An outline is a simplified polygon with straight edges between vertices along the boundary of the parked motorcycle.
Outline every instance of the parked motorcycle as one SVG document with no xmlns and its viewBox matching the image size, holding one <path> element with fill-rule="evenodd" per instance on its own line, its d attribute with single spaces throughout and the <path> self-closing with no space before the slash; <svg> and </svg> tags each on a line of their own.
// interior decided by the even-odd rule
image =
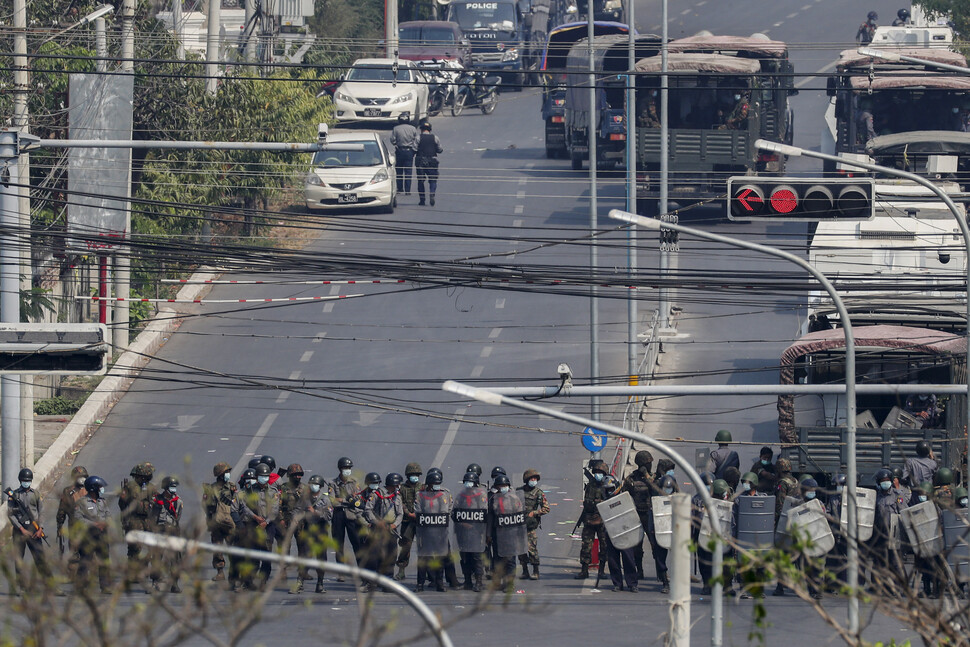
<svg viewBox="0 0 970 647">
<path fill-rule="evenodd" d="M 463 71 L 461 64 L 456 61 L 440 61 L 433 59 L 429 61 L 420 61 L 416 64 L 422 69 L 428 81 L 429 93 L 429 116 L 435 116 L 441 113 L 445 107 L 453 100 L 456 88 L 456 83 Z"/>
<path fill-rule="evenodd" d="M 498 95 L 498 90 L 501 80 L 499 76 L 489 76 L 484 72 L 480 71 L 466 70 L 458 81 L 458 88 L 453 99 L 451 111 L 453 116 L 459 116 L 466 107 L 479 107 L 483 114 L 491 114 L 497 105 Z"/>
</svg>

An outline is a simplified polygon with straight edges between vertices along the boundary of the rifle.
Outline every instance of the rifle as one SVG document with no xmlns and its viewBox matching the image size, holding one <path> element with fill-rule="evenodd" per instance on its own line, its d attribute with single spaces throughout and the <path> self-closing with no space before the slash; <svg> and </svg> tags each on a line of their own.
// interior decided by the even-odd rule
<svg viewBox="0 0 970 647">
<path fill-rule="evenodd" d="M 12 503 L 16 504 L 22 515 L 28 519 L 27 524 L 36 532 L 40 532 L 40 537 L 49 547 L 50 545 L 48 539 L 36 520 L 33 517 L 28 507 L 24 505 L 20 500 L 15 497 L 12 489 L 8 487 L 4 492 L 8 498 L 8 504 Z"/>
<path fill-rule="evenodd" d="M 587 512 L 583 511 L 580 515 L 575 525 L 569 535 L 574 535 L 580 526 L 584 524 Z"/>
</svg>

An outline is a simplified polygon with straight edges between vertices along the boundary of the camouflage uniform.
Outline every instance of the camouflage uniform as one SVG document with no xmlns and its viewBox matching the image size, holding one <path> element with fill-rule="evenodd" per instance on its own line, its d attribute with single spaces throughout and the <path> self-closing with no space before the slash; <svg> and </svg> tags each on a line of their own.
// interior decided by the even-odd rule
<svg viewBox="0 0 970 647">
<path fill-rule="evenodd" d="M 400 536 L 398 541 L 399 549 L 396 564 L 398 568 L 396 579 L 404 579 L 404 570 L 408 566 L 416 529 L 415 504 L 416 494 L 421 487 L 421 483 L 412 483 L 408 477 L 415 475 L 419 476 L 423 473 L 419 464 L 410 462 L 406 467 L 405 474 L 406 479 L 399 489 L 403 506 L 404 515 L 400 530 Z"/>
<path fill-rule="evenodd" d="M 658 580 L 664 583 L 667 579 L 666 573 L 667 569 L 666 564 L 667 550 L 657 545 L 652 515 L 652 497 L 662 495 L 649 473 L 652 462 L 652 456 L 645 452 L 651 460 L 640 459 L 641 465 L 624 479 L 618 493 L 629 492 L 645 532 L 650 543 Z M 642 541 L 634 550 L 634 559 L 637 569 L 638 580 L 643 578 L 643 563 L 644 551 Z"/>
<path fill-rule="evenodd" d="M 150 520 L 154 532 L 165 535 L 180 536 L 180 522 L 183 510 L 183 503 L 178 495 L 167 490 L 170 479 L 166 478 L 163 482 L 163 491 L 155 496 L 152 501 Z M 162 577 L 162 566 L 169 572 L 171 579 L 171 592 L 176 593 L 181 592 L 178 582 L 182 554 L 171 550 L 153 554 L 153 568 L 151 573 L 154 589 L 158 589 L 158 582 Z"/>
<path fill-rule="evenodd" d="M 776 463 L 777 472 L 778 474 L 775 495 L 775 520 L 776 526 L 780 516 L 786 499 L 797 495 L 800 489 L 797 480 L 792 476 L 791 469 L 791 462 L 787 459 L 779 458 Z"/>
<path fill-rule="evenodd" d="M 538 471 L 529 469 L 525 473 L 523 479 L 526 483 L 521 487 L 517 488 L 521 493 L 523 501 L 523 509 L 526 513 L 526 522 L 528 553 L 519 556 L 519 561 L 523 569 L 523 577 L 529 579 L 538 578 L 538 567 L 540 563 L 538 551 L 538 536 L 537 531 L 541 526 L 541 517 L 550 512 L 550 507 L 544 493 L 539 486 L 533 487 L 528 486 L 528 480 L 533 477 L 537 479 L 541 476 Z M 527 565 L 533 565 L 533 576 L 529 577 L 527 571 Z"/>
<path fill-rule="evenodd" d="M 62 490 L 56 515 L 57 535 L 61 553 L 65 553 L 65 542 L 69 551 L 68 565 L 69 572 L 77 568 L 77 547 L 70 541 L 69 530 L 75 520 L 74 516 L 76 504 L 86 493 L 82 483 L 89 475 L 85 467 L 75 466 L 72 470 L 71 475 L 72 483 Z"/>
<path fill-rule="evenodd" d="M 212 544 L 227 544 L 231 542 L 236 529 L 235 523 L 232 518 L 231 511 L 235 501 L 238 489 L 234 483 L 225 480 L 223 475 L 229 472 L 230 466 L 226 463 L 219 463 L 212 469 L 216 480 L 212 483 L 203 485 L 203 506 L 210 538 Z M 213 581 L 221 581 L 225 579 L 224 571 L 226 564 L 225 556 L 221 553 L 213 553 L 212 564 L 216 571 Z"/>
<path fill-rule="evenodd" d="M 131 479 L 124 479 L 118 502 L 121 515 L 122 530 L 126 533 L 131 530 L 149 531 L 151 525 L 149 517 L 153 500 L 158 493 L 157 489 L 150 482 L 154 472 L 153 466 L 147 462 L 136 465 L 130 472 Z M 142 576 L 142 570 L 148 566 L 147 560 L 141 557 L 141 547 L 134 543 L 127 543 L 128 570 L 126 579 L 130 583 L 136 581 Z"/>
<path fill-rule="evenodd" d="M 725 118 L 724 124 L 718 127 L 718 129 L 723 129 L 738 130 L 742 129 L 748 117 L 749 105 L 748 99 L 746 95 L 742 95 L 732 110 Z"/>
<path fill-rule="evenodd" d="M 298 557 L 309 557 L 309 539 L 307 534 L 308 524 L 305 513 L 309 505 L 310 493 L 308 485 L 295 480 L 293 477 L 299 474 L 302 478 L 303 468 L 298 464 L 291 464 L 287 469 L 287 476 L 291 478 L 280 488 L 280 499 L 279 524 L 282 532 L 279 538 L 283 554 L 289 554 L 289 543 L 286 539 L 288 532 L 295 538 Z M 310 579 L 307 567 L 300 567 L 298 573 L 298 580 Z"/>
<path fill-rule="evenodd" d="M 609 492 L 605 480 L 598 482 L 594 480 L 590 481 L 585 485 L 583 507 L 584 523 L 582 533 L 582 542 L 580 554 L 581 572 L 579 577 L 588 576 L 588 568 L 592 561 L 592 545 L 594 538 L 598 538 L 601 552 L 600 563 L 601 569 L 605 564 L 605 549 L 607 538 L 604 524 L 596 505 L 608 498 Z"/>
</svg>

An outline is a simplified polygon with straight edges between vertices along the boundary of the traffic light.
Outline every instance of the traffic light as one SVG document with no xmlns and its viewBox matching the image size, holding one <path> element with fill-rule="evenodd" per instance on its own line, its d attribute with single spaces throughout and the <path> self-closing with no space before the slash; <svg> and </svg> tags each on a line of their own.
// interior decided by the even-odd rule
<svg viewBox="0 0 970 647">
<path fill-rule="evenodd" d="M 729 178 L 727 186 L 729 220 L 815 221 L 828 220 L 867 220 L 874 217 L 874 180 L 870 178 L 809 178 L 781 177 L 763 178 L 740 176 Z"/>
<path fill-rule="evenodd" d="M 106 326 L 102 324 L 49 324 L 5 323 L 0 325 L 0 374 L 89 375 L 106 373 L 110 347 L 106 340 Z"/>
</svg>

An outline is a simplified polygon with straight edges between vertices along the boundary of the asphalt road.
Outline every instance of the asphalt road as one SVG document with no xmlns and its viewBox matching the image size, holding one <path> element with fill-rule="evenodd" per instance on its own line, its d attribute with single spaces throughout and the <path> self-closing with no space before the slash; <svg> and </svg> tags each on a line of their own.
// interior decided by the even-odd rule
<svg viewBox="0 0 970 647">
<path fill-rule="evenodd" d="M 568 534 L 579 512 L 582 487 L 579 465 L 587 456 L 574 427 L 555 420 L 462 401 L 439 391 L 447 378 L 484 385 L 555 385 L 557 363 L 568 362 L 580 384 L 589 378 L 588 300 L 563 288 L 542 292 L 485 284 L 479 287 L 417 289 L 427 285 L 256 286 L 216 287 L 212 298 L 260 298 L 322 294 L 365 295 L 322 304 L 222 308 L 204 306 L 176 332 L 78 456 L 77 462 L 118 484 L 136 462 L 151 460 L 160 474 L 179 474 L 188 510 L 197 509 L 192 490 L 211 477 L 211 465 L 225 460 L 239 469 L 254 454 L 272 454 L 281 465 L 299 461 L 307 472 L 335 476 L 338 456 L 352 456 L 359 473 L 401 471 L 409 460 L 444 469 L 446 486 L 456 488 L 467 463 L 505 466 L 517 486 L 526 467 L 539 468 L 552 508 L 541 529 L 542 581 L 523 583 L 507 605 L 476 614 L 451 630 L 455 638 L 507 645 L 568 644 L 657 644 L 667 621 L 666 602 L 649 576 L 639 595 L 593 592 L 591 582 L 573 581 L 580 543 Z M 545 160 L 537 93 L 504 93 L 495 114 L 436 118 L 433 125 L 445 148 L 437 207 L 416 207 L 416 196 L 403 196 L 394 216 L 344 215 L 320 219 L 327 227 L 309 247 L 314 251 L 412 260 L 473 259 L 482 264 L 509 263 L 568 269 L 588 266 L 588 248 L 581 238 L 588 227 L 588 175 L 569 170 L 568 162 Z M 669 376 L 706 373 L 691 383 L 773 383 L 779 351 L 797 335 L 799 298 L 759 293 L 726 293 L 714 288 L 677 294 L 684 344 L 668 344 L 661 371 Z M 704 28 L 721 34 L 762 32 L 789 43 L 798 73 L 821 70 L 847 46 L 869 7 L 890 18 L 898 7 L 881 0 L 861 9 L 835 0 L 700 2 L 671 5 L 671 36 L 690 35 Z M 770 398 L 666 399 L 650 404 L 645 431 L 661 437 L 706 442 L 718 428 L 729 428 L 738 442 L 776 442 L 774 401 Z M 334 645 L 355 635 L 358 611 L 350 585 L 331 583 L 331 594 L 294 599 L 281 588 L 247 643 L 308 639 Z M 676 265 L 735 276 L 791 270 L 764 258 L 683 238 Z M 624 384 L 627 356 L 625 290 L 604 288 L 600 302 L 601 374 Z M 768 641 L 798 639 L 806 645 L 831 641 L 831 631 L 799 600 L 768 598 Z M 805 246 L 804 226 L 728 224 L 716 207 L 684 213 L 680 222 L 774 244 Z M 798 146 L 817 147 L 822 120 L 824 80 L 806 78 L 795 104 Z M 750 602 L 726 603 L 725 644 L 749 643 Z M 601 236 L 600 265 L 622 276 L 626 262 L 622 233 Z M 622 180 L 613 176 L 600 183 L 600 228 L 613 228 L 606 211 L 623 205 Z M 475 597 L 464 592 L 424 596 L 446 618 L 467 610 Z M 709 605 L 694 590 L 695 643 L 707 642 Z M 908 637 L 899 623 L 879 618 L 867 632 L 868 640 Z M 378 595 L 377 614 L 386 618 L 399 613 L 400 632 L 417 624 L 396 602 Z M 640 31 L 658 31 L 659 3 L 654 0 L 637 4 Z M 640 248 L 641 269 L 657 268 L 655 241 Z M 587 414 L 589 403 L 554 399 L 547 405 Z M 621 420 L 623 403 L 605 401 L 602 415 L 610 422 Z M 302 276 L 305 280 L 371 279 L 339 274 Z M 641 326 L 656 303 L 647 295 L 640 300 Z M 841 618 L 845 601 L 831 598 L 824 604 Z M 745 445 L 741 460 L 746 466 L 757 450 Z M 678 443 L 691 456 L 706 445 Z M 811 165 L 795 161 L 793 172 L 812 172 Z M 185 378 L 198 378 L 206 384 L 188 385 Z"/>
</svg>

